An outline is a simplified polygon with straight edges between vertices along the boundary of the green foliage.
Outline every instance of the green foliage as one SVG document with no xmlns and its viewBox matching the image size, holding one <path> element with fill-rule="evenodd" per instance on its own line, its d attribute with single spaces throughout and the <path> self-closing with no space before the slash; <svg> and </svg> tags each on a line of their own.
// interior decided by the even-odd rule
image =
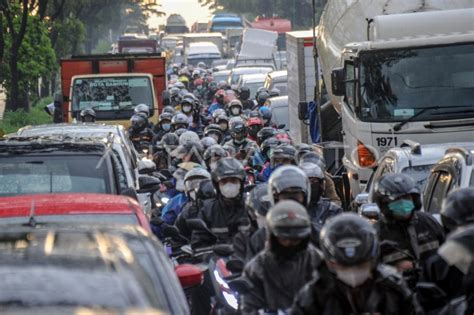
<svg viewBox="0 0 474 315">
<path fill-rule="evenodd" d="M 51 35 L 55 37 L 54 44 L 54 48 L 58 59 L 65 56 L 69 55 L 78 54 L 82 53 L 82 46 L 85 40 L 86 36 L 86 32 L 85 28 L 84 23 L 77 18 L 72 16 L 68 16 L 63 20 L 57 20 L 53 22 L 51 30 Z"/>
<path fill-rule="evenodd" d="M 50 97 L 38 101 L 40 102 L 31 108 L 30 112 L 26 112 L 21 109 L 16 111 L 6 111 L 4 115 L 4 119 L 0 121 L 0 129 L 7 133 L 12 133 L 17 131 L 18 129 L 27 125 L 36 125 L 52 123 L 52 117 L 47 114 L 44 110 L 45 106 L 54 100 Z"/>
</svg>

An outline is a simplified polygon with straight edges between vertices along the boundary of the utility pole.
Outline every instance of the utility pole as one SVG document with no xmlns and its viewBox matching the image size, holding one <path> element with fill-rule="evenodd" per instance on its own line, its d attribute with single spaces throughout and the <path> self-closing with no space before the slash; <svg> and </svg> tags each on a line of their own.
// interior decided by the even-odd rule
<svg viewBox="0 0 474 315">
<path fill-rule="evenodd" d="M 322 131 L 321 112 L 321 105 L 320 89 L 319 76 L 320 70 L 319 72 L 318 56 L 316 44 L 316 25 L 317 27 L 316 20 L 316 0 L 312 0 L 312 20 L 313 42 L 313 53 L 315 72 L 315 78 L 314 97 L 314 101 L 317 107 L 317 117 L 319 121 L 318 126 L 320 137 L 321 143 L 323 139 Z"/>
</svg>

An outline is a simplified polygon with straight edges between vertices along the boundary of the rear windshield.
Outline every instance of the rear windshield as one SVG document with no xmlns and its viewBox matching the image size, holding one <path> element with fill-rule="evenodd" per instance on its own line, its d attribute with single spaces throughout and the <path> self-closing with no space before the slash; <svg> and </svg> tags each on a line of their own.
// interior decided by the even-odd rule
<svg viewBox="0 0 474 315">
<path fill-rule="evenodd" d="M 105 159 L 98 155 L 65 155 L 61 156 L 45 155 L 40 156 L 14 156 L 0 157 L 0 196 L 8 196 L 43 193 L 72 193 L 76 192 L 89 193 L 103 193 L 110 194 L 115 192 L 109 180 L 109 176 L 107 164 Z"/>
<path fill-rule="evenodd" d="M 116 224 L 135 225 L 139 225 L 138 217 L 134 214 L 69 214 L 65 215 L 35 215 L 35 222 L 39 224 L 54 223 L 68 223 L 81 224 L 85 223 L 104 224 Z M 16 224 L 27 223 L 30 217 L 0 217 L 0 224 Z"/>
</svg>

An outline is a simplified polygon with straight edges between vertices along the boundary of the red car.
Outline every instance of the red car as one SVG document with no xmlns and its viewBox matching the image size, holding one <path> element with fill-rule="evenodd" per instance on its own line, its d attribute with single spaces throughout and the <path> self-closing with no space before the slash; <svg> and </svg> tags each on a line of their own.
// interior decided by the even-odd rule
<svg viewBox="0 0 474 315">
<path fill-rule="evenodd" d="M 151 229 L 147 218 L 139 204 L 134 200 L 128 197 L 115 195 L 77 193 L 72 193 L 70 194 L 49 194 L 27 195 L 0 198 L 0 225 L 5 224 L 27 224 L 33 216 L 35 223 L 84 223 L 125 224 L 131 224 L 138 225 L 151 233 Z"/>
</svg>

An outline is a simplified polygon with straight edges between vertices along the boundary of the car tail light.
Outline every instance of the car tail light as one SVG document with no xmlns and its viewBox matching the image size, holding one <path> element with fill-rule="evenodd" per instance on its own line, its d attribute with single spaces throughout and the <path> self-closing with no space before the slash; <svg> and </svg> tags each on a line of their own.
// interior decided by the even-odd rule
<svg viewBox="0 0 474 315">
<path fill-rule="evenodd" d="M 358 162 L 360 167 L 373 167 L 376 163 L 376 158 L 374 152 L 369 148 L 362 143 L 362 142 L 358 141 L 357 149 L 358 157 Z"/>
</svg>

